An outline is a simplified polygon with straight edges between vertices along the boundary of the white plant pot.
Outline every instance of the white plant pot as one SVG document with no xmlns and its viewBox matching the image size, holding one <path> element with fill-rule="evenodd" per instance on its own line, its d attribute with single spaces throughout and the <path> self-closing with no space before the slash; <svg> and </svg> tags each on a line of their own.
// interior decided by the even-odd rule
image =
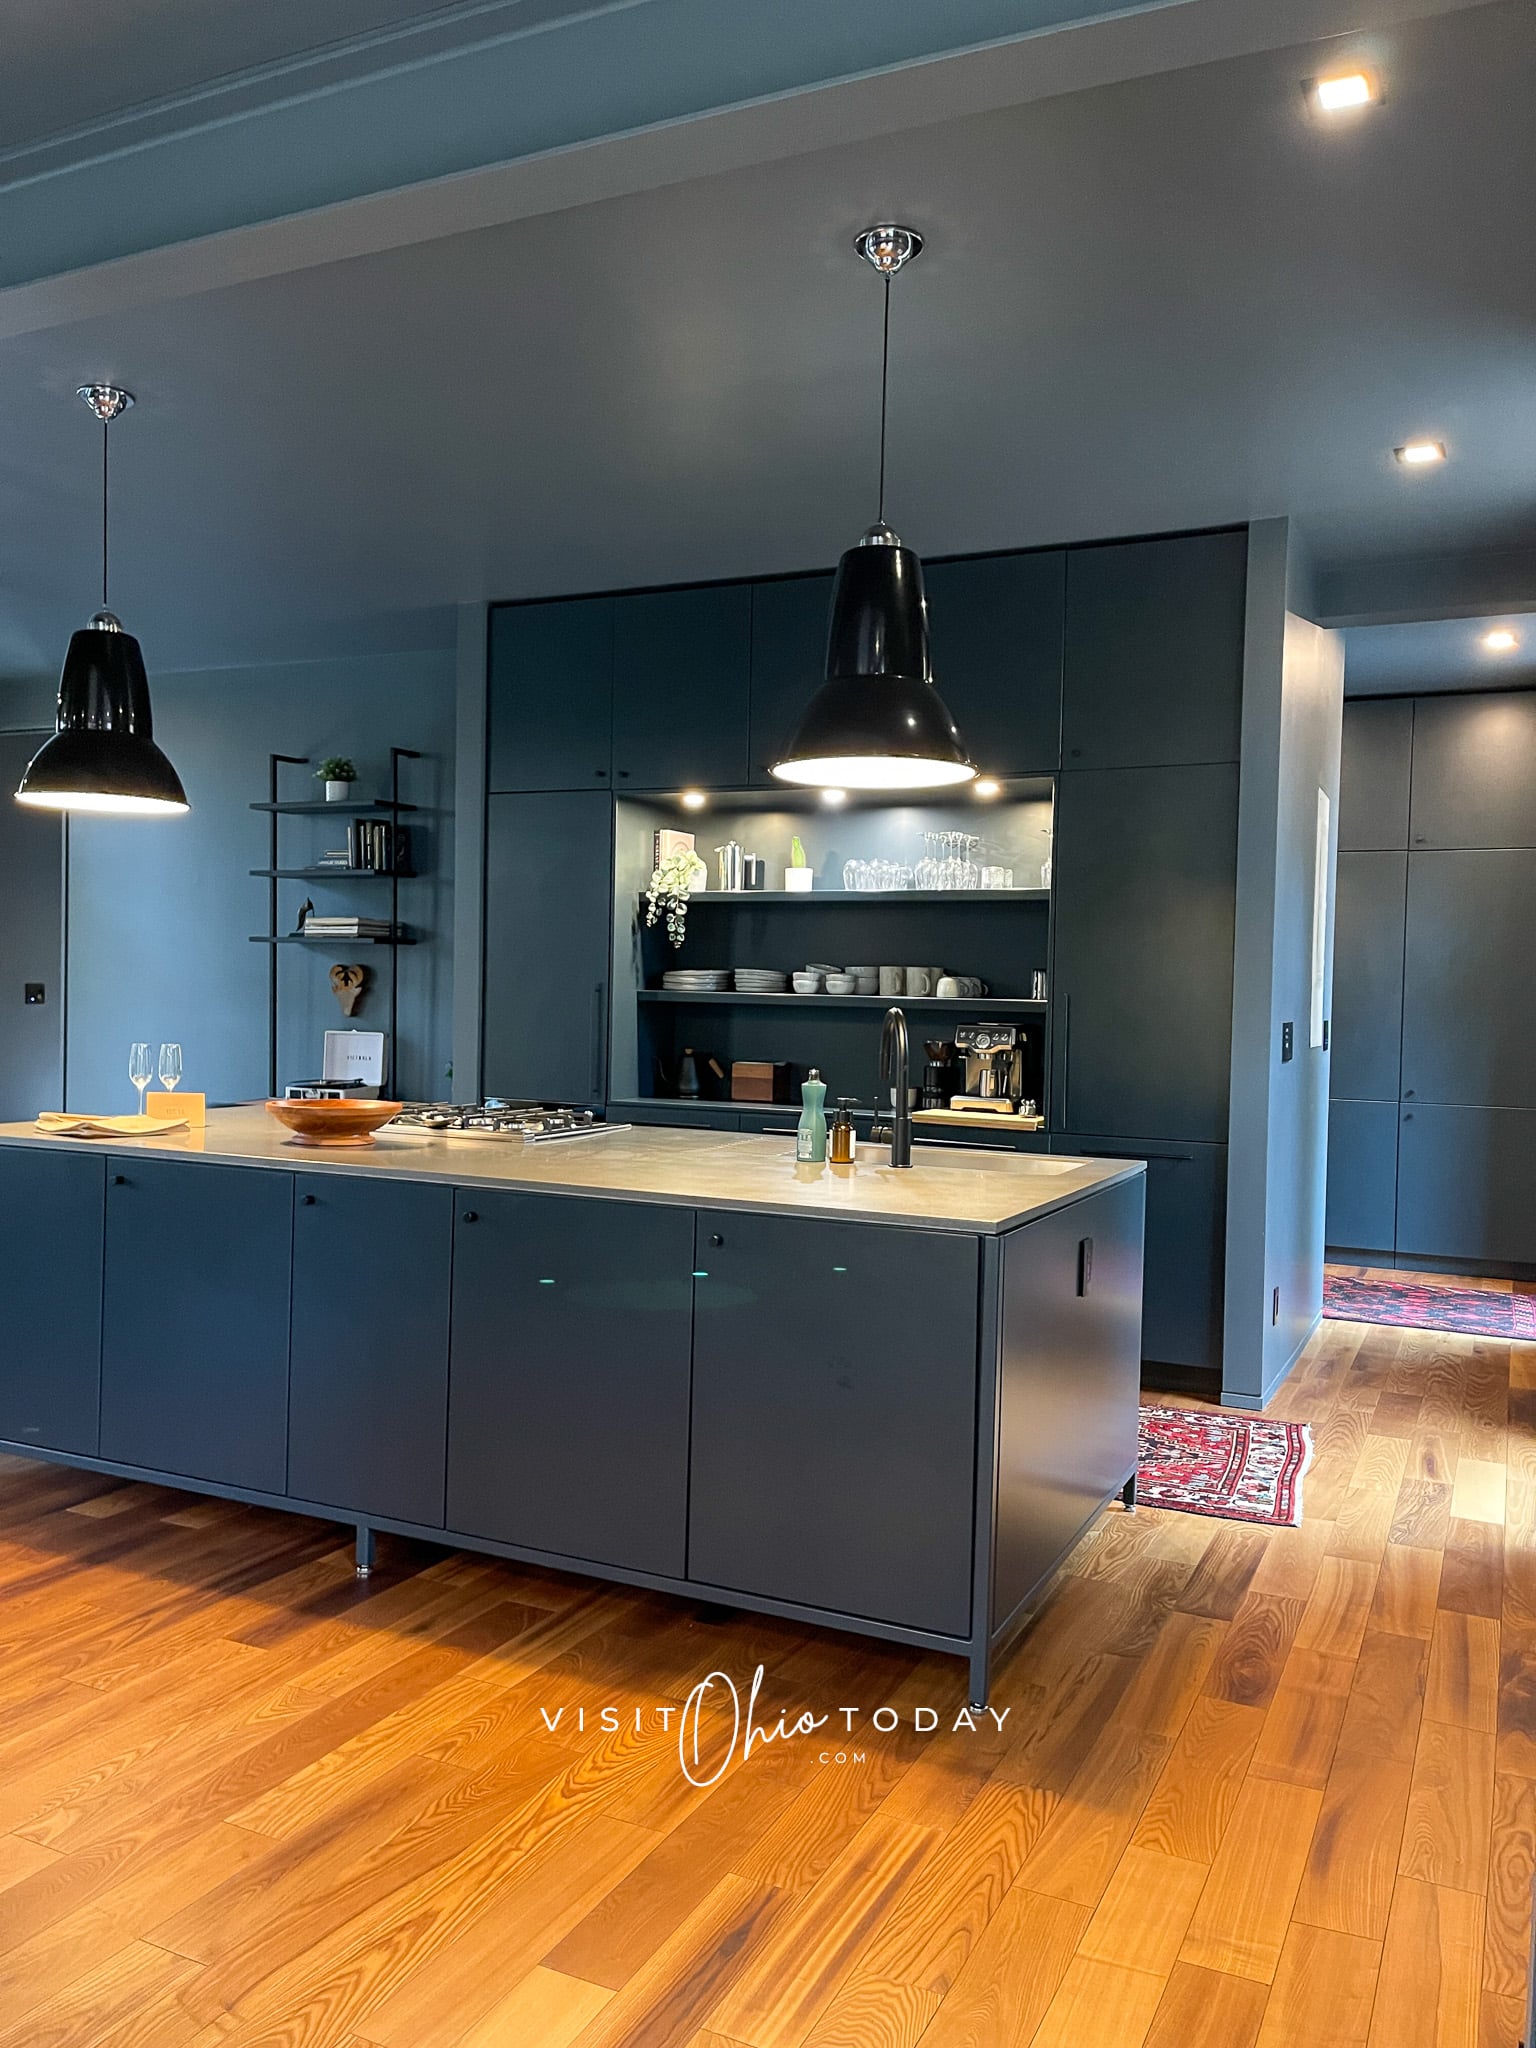
<svg viewBox="0 0 1536 2048">
<path fill-rule="evenodd" d="M 784 884 L 787 893 L 812 893 L 814 870 L 807 866 L 799 867 L 787 866 L 784 873 Z"/>
<path fill-rule="evenodd" d="M 324 784 L 325 800 L 329 802 L 344 802 L 349 800 L 353 785 L 347 780 L 326 780 Z"/>
</svg>

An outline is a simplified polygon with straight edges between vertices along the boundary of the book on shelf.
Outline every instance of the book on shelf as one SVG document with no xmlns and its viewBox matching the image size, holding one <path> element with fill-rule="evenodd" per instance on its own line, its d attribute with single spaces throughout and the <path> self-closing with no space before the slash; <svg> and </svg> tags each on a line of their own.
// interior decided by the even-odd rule
<svg viewBox="0 0 1536 2048">
<path fill-rule="evenodd" d="M 405 865 L 405 830 L 389 820 L 357 819 L 348 826 L 347 864 L 354 870 L 392 874 Z"/>
</svg>

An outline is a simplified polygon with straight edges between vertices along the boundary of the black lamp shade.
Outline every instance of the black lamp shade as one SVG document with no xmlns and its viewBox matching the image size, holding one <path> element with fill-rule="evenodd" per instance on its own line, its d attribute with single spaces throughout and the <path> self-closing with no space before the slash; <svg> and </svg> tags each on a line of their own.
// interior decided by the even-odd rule
<svg viewBox="0 0 1536 2048">
<path fill-rule="evenodd" d="M 44 808 L 120 814 L 171 813 L 190 808 L 175 768 L 153 740 L 149 689 L 139 641 L 101 613 L 91 625 L 72 634 L 61 675 L 55 735 L 44 744 L 28 767 L 16 794 L 18 801 Z"/>
<path fill-rule="evenodd" d="M 830 615 L 826 681 L 811 701 L 785 757 L 771 768 L 776 778 L 792 783 L 867 789 L 921 788 L 971 780 L 976 772 L 949 711 L 933 684 L 921 561 L 885 528 L 877 527 L 840 559 Z"/>
</svg>

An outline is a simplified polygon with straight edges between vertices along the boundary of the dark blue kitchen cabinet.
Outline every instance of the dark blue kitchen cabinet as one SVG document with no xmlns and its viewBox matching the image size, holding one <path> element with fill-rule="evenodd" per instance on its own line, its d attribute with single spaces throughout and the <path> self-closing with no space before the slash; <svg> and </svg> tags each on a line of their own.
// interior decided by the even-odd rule
<svg viewBox="0 0 1536 2048">
<path fill-rule="evenodd" d="M 0 1148 L 0 1236 L 5 1258 L 4 1312 L 0 1320 L 0 1438 L 15 1443 L 89 1455 L 97 1453 L 105 1163 L 100 1157 Z"/>
<path fill-rule="evenodd" d="M 752 590 L 747 583 L 631 595 L 615 600 L 613 711 L 613 766 L 615 787 L 639 790 L 686 787 L 713 789 L 741 786 L 747 779 Z"/>
<path fill-rule="evenodd" d="M 1398 1102 L 1333 1099 L 1329 1108 L 1325 1237 L 1328 1247 L 1391 1254 L 1395 1246 L 1399 1109 Z"/>
<path fill-rule="evenodd" d="M 1405 849 L 1408 845 L 1410 788 L 1415 705 L 1411 698 L 1353 699 L 1344 705 L 1343 720 L 1338 835 L 1340 851 Z"/>
<path fill-rule="evenodd" d="M 278 1495 L 285 1491 L 293 1176 L 283 1171 L 133 1156 L 108 1159 L 102 1337 L 100 1453 L 102 1458 Z"/>
<path fill-rule="evenodd" d="M 594 1106 L 604 1101 L 607 1067 L 607 999 L 612 892 L 612 804 L 605 792 L 577 792 L 492 795 L 487 806 L 483 1035 L 484 1090 L 507 1097 Z"/>
<path fill-rule="evenodd" d="M 1523 690 L 1420 698 L 1415 702 L 1410 843 L 1413 848 L 1536 849 L 1536 692 Z"/>
<path fill-rule="evenodd" d="M 1358 1100 L 1394 1101 L 1398 1093 L 1402 1043 L 1404 944 L 1408 856 L 1399 852 L 1348 851 L 1339 853 L 1337 869 L 1330 1087 L 1336 1097 Z"/>
<path fill-rule="evenodd" d="M 605 597 L 493 606 L 488 627 L 489 788 L 492 792 L 584 789 L 610 786 L 615 614 L 615 601 Z"/>
<path fill-rule="evenodd" d="M 1425 1256 L 1490 1264 L 1502 1271 L 1536 1268 L 1536 1109 L 1414 1104 L 1399 1112 L 1396 1252 L 1402 1257 Z"/>
<path fill-rule="evenodd" d="M 1141 1355 L 1148 1363 L 1219 1372 L 1222 1365 L 1227 1194 L 1227 1147 L 1218 1144 L 1170 1143 L 1147 1139 L 1073 1135 L 1053 1140 L 1055 1153 L 1101 1158 L 1144 1159 L 1147 1164 L 1145 1199 L 1145 1264 Z"/>
<path fill-rule="evenodd" d="M 760 582 L 752 586 L 749 783 L 760 786 L 778 786 L 768 768 L 784 754 L 808 704 L 825 679 L 828 620 L 834 579 L 830 573 Z"/>
<path fill-rule="evenodd" d="M 449 1187 L 392 1179 L 307 1172 L 294 1176 L 292 1333 L 290 1370 L 288 1491 L 293 1497 L 351 1512 L 441 1527 L 444 1517 L 453 1192 Z"/>
<path fill-rule="evenodd" d="M 1237 761 L 1239 753 L 1245 625 L 1247 534 L 1245 529 L 1072 549 L 1067 560 L 1062 765 L 1088 769 Z"/>
<path fill-rule="evenodd" d="M 1053 1128 L 1066 1133 L 1115 1132 L 1130 1137 L 1226 1142 L 1231 1036 L 1238 782 L 1236 767 L 1216 765 L 1062 774 L 1056 811 L 1052 1072 Z"/>
<path fill-rule="evenodd" d="M 1536 851 L 1468 850 L 1413 853 L 1409 855 L 1402 1041 L 1403 1099 L 1437 1103 L 1536 1108 L 1536 1065 L 1531 1056 L 1530 1020 L 1536 1013 Z"/>
<path fill-rule="evenodd" d="M 925 569 L 936 686 L 954 718 L 969 753 L 984 774 L 1009 777 L 1056 770 L 1060 762 L 1066 556 L 1060 551 L 1009 554 L 935 563 Z"/>
<path fill-rule="evenodd" d="M 684 1574 L 694 1219 L 689 1209 L 459 1188 L 456 1193 L 450 1382 L 448 1526 L 466 1534 L 619 1567 L 677 1576 Z"/>
<path fill-rule="evenodd" d="M 957 1635 L 968 1630 L 977 1390 L 978 1241 L 940 1233 L 751 1215 L 699 1213 L 688 1561 L 690 1578 L 712 1586 Z"/>
</svg>

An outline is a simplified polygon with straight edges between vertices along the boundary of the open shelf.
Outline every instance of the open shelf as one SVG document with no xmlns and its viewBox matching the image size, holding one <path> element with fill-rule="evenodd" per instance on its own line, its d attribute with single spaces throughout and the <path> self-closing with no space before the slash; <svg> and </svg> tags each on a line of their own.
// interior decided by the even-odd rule
<svg viewBox="0 0 1536 2048">
<path fill-rule="evenodd" d="M 690 892 L 689 905 L 727 904 L 748 907 L 765 903 L 790 904 L 800 907 L 843 907 L 878 904 L 983 904 L 1009 902 L 1050 903 L 1049 889 L 910 890 L 856 891 L 839 890 L 800 892 L 758 890 L 724 891 L 701 890 Z"/>
<path fill-rule="evenodd" d="M 251 935 L 250 942 L 271 945 L 306 944 L 325 945 L 335 949 L 360 945 L 374 945 L 394 948 L 416 944 L 415 938 L 402 934 L 392 936 L 296 933 L 277 935 Z"/>
<path fill-rule="evenodd" d="M 926 997 L 803 995 L 791 991 L 782 993 L 699 992 L 645 989 L 637 991 L 637 1001 L 643 1004 L 698 1005 L 808 1006 L 834 1010 L 885 1010 L 893 1006 L 909 1009 L 977 1010 L 1004 1015 L 1043 1015 L 1048 1007 L 1044 1000 L 982 996 L 948 998 Z"/>
<path fill-rule="evenodd" d="M 262 802 L 250 804 L 254 811 L 287 815 L 328 815 L 336 817 L 358 817 L 384 815 L 416 810 L 416 805 L 390 799 L 372 798 L 346 802 L 318 800 Z"/>
<path fill-rule="evenodd" d="M 253 877 L 270 879 L 330 880 L 337 879 L 406 880 L 414 878 L 410 871 L 352 868 L 331 865 L 288 868 L 270 868 L 248 871 Z"/>
</svg>

